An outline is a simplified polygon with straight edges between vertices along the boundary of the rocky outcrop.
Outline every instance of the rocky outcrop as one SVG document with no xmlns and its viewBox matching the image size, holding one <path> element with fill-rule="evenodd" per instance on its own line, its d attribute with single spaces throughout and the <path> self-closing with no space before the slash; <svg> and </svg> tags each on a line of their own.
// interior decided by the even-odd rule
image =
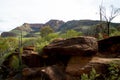
<svg viewBox="0 0 120 80">
<path fill-rule="evenodd" d="M 28 47 L 23 47 L 22 61 L 22 63 L 26 65 L 26 66 L 30 68 L 33 67 L 43 67 L 44 65 L 44 59 L 37 53 L 39 52 L 35 52 L 35 47 L 33 46 L 26 46 Z"/>
<path fill-rule="evenodd" d="M 22 63 L 26 65 L 28 67 L 41 67 L 45 64 L 43 62 L 45 61 L 41 58 L 43 57 L 41 57 L 37 54 L 23 54 L 22 57 Z"/>
<path fill-rule="evenodd" d="M 53 57 L 53 55 L 56 59 L 55 58 L 55 62 L 56 60 L 59 65 L 60 60 L 63 65 L 63 71 L 68 74 L 65 75 L 74 76 L 81 77 L 79 76 L 83 73 L 89 73 L 91 71 L 92 67 L 92 64 L 91 66 L 90 62 L 97 52 L 98 50 L 97 40 L 95 38 L 91 37 L 86 37 L 80 36 L 82 37 L 78 37 L 67 39 L 57 39 L 52 42 L 50 42 L 52 43 L 48 45 L 43 48 L 43 52 L 47 55 L 48 55 L 48 57 L 52 56 Z M 53 59 L 52 61 L 54 62 L 54 60 L 52 57 L 51 59 Z M 106 68 L 103 65 L 102 66 L 102 67 Z M 66 61 L 66 63 L 63 62 Z M 101 67 L 101 65 L 99 66 Z"/>
<path fill-rule="evenodd" d="M 70 57 L 68 59 L 67 63 L 66 63 L 67 65 L 65 66 L 65 68 L 64 68 L 64 72 L 66 72 L 67 75 L 69 75 L 69 76 L 75 76 L 78 77 L 81 76 L 83 73 L 89 74 L 91 71 L 93 67 L 96 71 L 99 74 L 103 75 L 104 74 L 108 73 L 108 67 L 109 67 L 109 63 L 113 62 L 113 61 L 120 61 L 120 59 L 119 58 L 101 58 L 100 56 L 97 55 L 97 58 L 94 52 L 101 53 L 102 55 L 103 53 L 100 52 L 104 52 L 105 50 L 106 52 L 110 52 L 112 50 L 115 53 L 116 51 L 119 51 L 119 49 L 118 48 L 120 47 L 118 46 L 120 40 L 119 40 L 119 36 L 116 36 L 116 37 L 111 37 L 103 40 L 98 41 L 98 45 L 96 44 L 97 43 L 97 41 L 93 38 L 92 37 L 77 37 L 77 38 L 70 38 L 70 39 L 58 39 L 58 40 L 55 40 L 52 43 L 47 46 L 44 47 L 43 51 L 44 51 L 44 53 L 48 54 L 49 55 L 51 54 L 56 56 L 60 56 L 60 55 L 57 54 L 61 54 L 61 56 L 64 56 L 67 55 L 68 56 L 69 55 Z M 99 52 L 97 52 L 97 48 L 99 44 L 99 48 L 98 48 L 99 50 L 98 50 Z M 92 46 L 90 49 L 90 46 L 89 47 L 87 46 L 88 44 Z M 91 51 L 89 52 L 89 50 L 87 49 L 94 50 L 94 51 Z M 112 42 L 112 44 L 109 44 L 109 42 Z M 109 53 L 110 55 L 106 55 L 109 56 L 112 55 Z M 73 45 L 76 45 L 77 44 L 77 47 Z M 104 42 L 104 40 L 107 42 Z M 110 51 L 108 51 L 109 49 Z M 64 62 L 64 59 L 63 62 Z M 118 39 L 116 40 L 116 39 Z M 113 45 L 115 45 L 113 46 Z M 102 48 L 102 47 L 104 47 Z M 74 49 L 76 49 L 74 50 Z M 87 51 L 88 50 L 88 52 Z M 73 54 L 73 53 L 75 53 Z M 90 53 L 88 54 L 88 53 Z M 90 55 L 90 54 L 92 54 Z M 92 40 L 92 41 L 91 41 Z M 116 46 L 116 47 L 115 47 Z M 111 48 L 112 47 L 112 48 Z M 111 49 L 111 50 L 110 50 Z M 85 50 L 86 50 L 86 51 Z M 92 56 L 91 55 L 92 55 Z M 59 59 L 60 60 L 60 59 Z"/>
<path fill-rule="evenodd" d="M 39 32 L 40 30 L 40 29 L 45 25 L 41 23 L 35 24 L 28 23 L 33 31 L 35 32 Z"/>
<path fill-rule="evenodd" d="M 26 65 L 28 67 L 40 67 L 44 65 L 43 61 L 44 63 L 44 61 L 42 57 L 38 54 L 39 53 L 34 51 L 34 47 L 32 46 L 28 46 L 23 48 L 22 59 L 22 64 Z M 19 57 L 19 50 L 17 49 L 16 48 L 15 52 L 8 56 L 4 62 L 3 63 L 4 66 L 8 66 L 7 67 L 12 69 L 12 66 L 10 66 L 11 61 L 13 60 L 13 56 L 17 57 L 18 59 Z"/>
<path fill-rule="evenodd" d="M 32 30 L 29 24 L 27 23 L 25 23 L 21 26 L 17 27 L 11 31 L 17 30 L 20 31 L 31 32 Z"/>
<path fill-rule="evenodd" d="M 106 59 L 107 58 L 93 57 L 84 57 L 76 56 L 72 56 L 67 65 L 66 69 L 66 73 L 68 73 L 70 75 L 75 76 L 79 76 L 83 74 L 83 73 L 88 74 L 92 71 L 92 68 L 94 68 L 98 74 L 106 74 L 108 71 L 109 62 L 110 63 L 113 61 L 117 61 L 118 60 L 119 62 L 120 59 L 116 58 L 116 59 L 111 58 L 110 60 L 110 58 Z"/>
<path fill-rule="evenodd" d="M 47 80 L 51 80 L 48 75 L 43 72 L 42 73 L 42 68 L 38 67 L 36 68 L 24 68 L 22 71 L 22 80 L 41 80 L 42 79 Z"/>
<path fill-rule="evenodd" d="M 98 41 L 98 47 L 99 51 L 98 55 L 101 57 L 119 57 L 120 55 L 120 48 L 119 50 L 120 46 L 120 36 L 115 36 L 111 37 L 101 40 Z"/>
<path fill-rule="evenodd" d="M 54 54 L 69 55 L 73 55 L 86 56 L 90 56 L 96 54 L 98 49 L 97 40 L 95 38 L 91 37 L 86 37 L 80 36 L 82 37 L 78 37 L 62 40 L 60 40 L 53 42 L 50 44 L 44 47 L 43 50 L 44 53 L 49 55 L 50 54 Z"/>
<path fill-rule="evenodd" d="M 28 23 L 33 30 L 35 31 L 39 31 L 42 27 L 46 26 L 50 26 L 54 31 L 57 31 L 60 26 L 64 24 L 64 21 L 60 20 L 52 20 L 54 19 L 50 20 L 44 24 L 34 24 Z"/>
<path fill-rule="evenodd" d="M 47 80 L 74 80 L 70 78 L 73 78 L 71 77 L 64 72 L 58 65 L 51 65 L 53 66 L 49 66 L 40 68 L 41 67 L 35 68 L 25 68 L 22 70 L 23 78 L 22 80 L 24 79 L 27 80 L 29 79 L 36 80 L 42 79 Z"/>
<path fill-rule="evenodd" d="M 64 21 L 60 20 L 52 20 L 48 21 L 46 24 L 45 22 L 45 26 L 51 26 L 51 28 L 55 31 L 59 31 L 57 30 L 61 27 L 60 26 L 64 24 Z"/>
<path fill-rule="evenodd" d="M 97 42 L 97 41 L 95 38 L 91 37 L 86 37 L 80 36 L 82 37 L 77 37 L 68 39 L 64 39 L 60 38 L 55 40 L 48 45 L 43 48 L 43 54 L 39 55 L 38 53 L 34 52 L 34 47 L 31 46 L 23 48 L 23 50 L 22 59 L 24 64 L 28 66 L 22 70 L 22 80 L 30 80 L 28 79 L 37 80 L 41 79 L 48 80 L 80 80 L 80 77 L 83 73 L 88 74 L 90 73 L 93 68 L 96 70 L 97 74 L 101 75 L 108 74 L 109 72 L 108 68 L 110 63 L 115 61 L 119 63 L 120 59 L 118 58 L 107 58 L 104 56 L 106 58 L 101 57 L 100 54 L 103 54 L 108 56 L 111 55 L 111 53 L 109 53 L 105 54 L 102 52 L 115 52 L 113 53 L 119 52 L 119 36 L 107 38 L 108 39 L 101 40 Z M 104 79 L 100 79 L 98 80 L 102 80 Z M 110 54 L 108 55 L 106 54 Z"/>
<path fill-rule="evenodd" d="M 120 59 L 118 58 L 106 58 L 108 59 L 104 58 L 96 57 L 90 57 L 92 58 L 88 57 L 72 56 L 67 65 L 65 69 L 61 67 L 63 66 L 59 65 L 54 65 L 34 68 L 24 68 L 22 72 L 24 77 L 24 78 L 28 78 L 30 77 L 34 80 L 37 78 L 40 79 L 42 74 L 42 76 L 45 76 L 41 78 L 44 78 L 46 80 L 80 80 L 80 77 L 83 73 L 88 74 L 92 71 L 93 67 L 96 70 L 97 74 L 102 75 L 104 75 L 108 73 L 109 71 L 108 72 L 109 63 L 111 63 L 113 61 L 120 61 Z M 46 79 L 47 78 L 49 79 Z"/>
</svg>

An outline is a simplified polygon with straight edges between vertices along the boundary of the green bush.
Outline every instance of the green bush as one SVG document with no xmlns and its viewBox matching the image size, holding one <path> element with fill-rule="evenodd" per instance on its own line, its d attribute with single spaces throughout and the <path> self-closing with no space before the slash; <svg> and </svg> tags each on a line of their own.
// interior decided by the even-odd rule
<svg viewBox="0 0 120 80">
<path fill-rule="evenodd" d="M 78 32 L 74 30 L 68 30 L 67 32 L 60 35 L 62 38 L 70 38 L 80 36 L 83 34 L 80 32 Z"/>
<path fill-rule="evenodd" d="M 23 43 L 23 47 L 26 46 L 34 46 L 36 43 L 37 38 L 23 38 L 22 45 Z"/>
<path fill-rule="evenodd" d="M 51 33 L 55 32 L 54 31 L 50 26 L 45 26 L 40 29 L 40 33 L 41 37 L 44 37 Z"/>
<path fill-rule="evenodd" d="M 49 44 L 49 42 L 45 41 L 44 42 L 38 43 L 37 42 L 35 48 L 36 46 L 36 51 L 40 53 L 42 53 L 42 51 L 43 47 Z"/>
<path fill-rule="evenodd" d="M 5 56 L 11 54 L 16 48 L 18 44 L 18 43 L 17 39 L 12 37 L 4 38 L 0 37 L 0 65 L 1 65 L 5 58 Z"/>
<path fill-rule="evenodd" d="M 114 31 L 114 32 L 109 35 L 111 36 L 120 36 L 120 31 Z"/>
<path fill-rule="evenodd" d="M 79 80 L 101 80 L 97 78 L 101 78 L 103 80 L 120 80 L 120 69 L 119 71 L 120 67 L 118 66 L 120 66 L 119 62 L 120 63 L 119 61 L 115 61 L 111 63 L 110 62 L 108 69 L 108 73 L 107 73 L 103 75 L 101 74 L 102 75 L 98 74 L 97 73 L 93 67 L 92 70 L 90 73 L 91 74 L 83 74 L 81 75 L 81 79 Z"/>
<path fill-rule="evenodd" d="M 12 56 L 12 58 L 10 64 L 11 68 L 16 69 L 16 70 L 19 69 L 20 65 L 19 67 L 19 60 L 17 56 Z"/>
<path fill-rule="evenodd" d="M 48 36 L 43 37 L 44 41 L 46 41 L 50 42 L 55 39 L 58 38 L 59 38 L 59 33 L 51 33 L 47 35 Z"/>
<path fill-rule="evenodd" d="M 118 64 L 119 60 L 116 64 L 116 62 L 113 62 L 109 64 L 109 69 L 108 67 L 109 72 L 107 77 L 105 77 L 105 80 L 120 80 L 120 73 L 119 75 L 120 72 Z"/>
<path fill-rule="evenodd" d="M 95 69 L 93 67 L 92 70 L 89 75 L 87 74 L 82 74 L 81 76 L 81 80 L 94 80 L 100 75 L 98 74 L 97 74 Z"/>
</svg>

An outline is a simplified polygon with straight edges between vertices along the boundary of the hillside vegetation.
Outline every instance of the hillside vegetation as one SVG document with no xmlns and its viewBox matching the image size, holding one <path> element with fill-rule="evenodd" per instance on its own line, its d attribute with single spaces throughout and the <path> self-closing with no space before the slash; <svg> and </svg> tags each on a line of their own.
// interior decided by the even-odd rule
<svg viewBox="0 0 120 80">
<path fill-rule="evenodd" d="M 73 20 L 65 22 L 60 20 L 51 20 L 45 23 L 46 24 L 41 23 L 35 24 L 28 23 L 24 23 L 24 24 L 18 27 L 17 27 L 9 32 L 12 34 L 14 34 L 18 36 L 20 35 L 21 31 L 23 32 L 23 36 L 32 37 L 40 36 L 35 34 L 38 33 L 39 33 L 41 29 L 42 28 L 46 26 L 49 26 L 56 32 L 64 33 L 65 32 L 72 29 L 76 31 L 81 32 L 85 35 L 96 35 L 96 33 L 100 33 L 102 32 L 106 33 L 106 31 L 104 31 L 108 28 L 105 26 L 107 26 L 105 22 L 102 22 L 94 20 Z M 110 29 L 111 29 L 110 33 L 111 33 L 115 30 L 116 30 L 120 31 L 120 24 L 118 23 L 111 23 Z M 10 35 L 8 35 L 3 33 L 0 35 L 4 37 L 8 36 Z"/>
</svg>

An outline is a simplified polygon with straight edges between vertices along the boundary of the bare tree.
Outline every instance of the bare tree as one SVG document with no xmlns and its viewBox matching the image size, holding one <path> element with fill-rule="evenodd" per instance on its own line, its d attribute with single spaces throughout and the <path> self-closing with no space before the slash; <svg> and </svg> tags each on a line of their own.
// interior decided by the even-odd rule
<svg viewBox="0 0 120 80">
<path fill-rule="evenodd" d="M 109 14 L 106 14 L 106 8 L 105 7 L 101 5 L 100 7 L 99 5 L 100 13 L 100 18 L 102 21 L 105 20 L 107 24 L 107 33 L 109 37 L 110 31 L 110 25 L 111 21 L 119 15 L 120 15 L 120 8 L 114 8 L 114 6 L 112 4 L 110 8 L 111 8 Z M 109 15 L 109 16 L 108 17 L 108 15 Z"/>
<path fill-rule="evenodd" d="M 103 0 L 101 1 L 101 5 L 99 7 L 100 12 L 99 10 L 100 17 L 100 21 L 102 21 L 102 12 L 101 14 L 102 10 L 103 6 L 102 8 Z"/>
</svg>

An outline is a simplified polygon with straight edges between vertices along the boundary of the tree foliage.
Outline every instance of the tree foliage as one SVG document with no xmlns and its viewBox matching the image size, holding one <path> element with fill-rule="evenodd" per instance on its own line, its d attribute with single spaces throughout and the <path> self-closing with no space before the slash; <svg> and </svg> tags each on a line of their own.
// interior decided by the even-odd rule
<svg viewBox="0 0 120 80">
<path fill-rule="evenodd" d="M 40 33 L 41 37 L 44 37 L 51 33 L 55 32 L 54 31 L 50 26 L 45 26 L 40 29 Z"/>
<path fill-rule="evenodd" d="M 61 37 L 64 38 L 70 38 L 80 36 L 83 34 L 80 32 L 78 32 L 72 29 L 71 30 L 67 30 L 66 33 L 61 34 Z"/>
</svg>

